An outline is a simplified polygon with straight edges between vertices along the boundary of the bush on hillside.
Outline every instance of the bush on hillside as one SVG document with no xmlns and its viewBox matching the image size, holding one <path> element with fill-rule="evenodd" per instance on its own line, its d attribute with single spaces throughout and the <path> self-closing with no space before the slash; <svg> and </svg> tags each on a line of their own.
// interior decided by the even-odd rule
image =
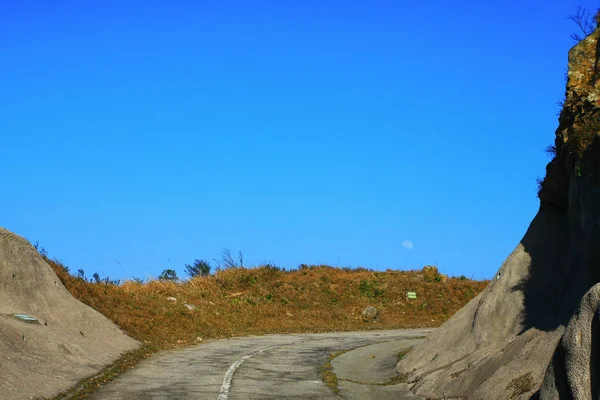
<svg viewBox="0 0 600 400">
<path fill-rule="evenodd" d="M 175 281 L 179 278 L 177 276 L 176 271 L 175 271 L 171 269 L 166 269 L 161 272 L 161 273 L 158 278 L 158 280 L 165 281 Z"/>
<path fill-rule="evenodd" d="M 206 276 L 210 275 L 211 267 L 210 263 L 205 260 L 196 259 L 192 265 L 188 264 L 185 265 L 185 271 L 188 276 L 192 278 L 199 276 Z"/>
</svg>

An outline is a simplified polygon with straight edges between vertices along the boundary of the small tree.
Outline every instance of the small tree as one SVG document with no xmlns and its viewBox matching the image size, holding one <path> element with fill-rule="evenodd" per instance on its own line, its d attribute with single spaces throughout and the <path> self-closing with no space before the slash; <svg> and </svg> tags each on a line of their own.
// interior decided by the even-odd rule
<svg viewBox="0 0 600 400">
<path fill-rule="evenodd" d="M 175 271 L 171 269 L 166 269 L 162 271 L 158 278 L 159 280 L 168 281 L 174 281 L 178 279 L 176 272 L 177 271 Z"/>
<path fill-rule="evenodd" d="M 208 276 L 211 270 L 211 266 L 209 262 L 205 260 L 196 259 L 192 265 L 186 264 L 185 269 L 186 274 L 191 278 L 198 276 Z"/>
</svg>

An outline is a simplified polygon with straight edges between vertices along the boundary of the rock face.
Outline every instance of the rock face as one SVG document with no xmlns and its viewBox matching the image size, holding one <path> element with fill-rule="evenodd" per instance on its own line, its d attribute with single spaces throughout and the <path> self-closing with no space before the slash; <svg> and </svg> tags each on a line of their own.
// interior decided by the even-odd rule
<svg viewBox="0 0 600 400">
<path fill-rule="evenodd" d="M 540 184 L 540 209 L 516 249 L 510 254 L 486 289 L 406 356 L 397 366 L 399 372 L 407 375 L 416 394 L 436 398 L 501 399 L 528 399 L 532 397 L 553 398 L 548 390 L 538 391 L 550 361 L 554 360 L 546 379 L 565 370 L 554 351 L 583 295 L 600 280 L 600 108 L 599 31 L 597 30 L 569 51 L 569 67 L 566 97 L 555 139 L 555 158 L 548 164 L 546 177 Z M 560 346 L 572 346 L 572 337 L 567 335 Z M 596 370 L 592 368 L 591 376 L 595 378 Z M 575 324 L 588 321 L 580 318 Z"/>
<path fill-rule="evenodd" d="M 4 400 L 51 397 L 76 384 L 80 379 L 95 374 L 125 351 L 136 348 L 139 344 L 125 334 L 115 325 L 101 314 L 72 297 L 50 267 L 32 246 L 24 239 L 0 227 L 0 398 Z M 30 323 L 14 318 L 13 314 L 26 314 L 35 318 L 39 321 Z"/>
<path fill-rule="evenodd" d="M 541 399 L 597 399 L 600 393 L 600 384 L 598 375 L 600 368 L 600 284 L 596 284 L 583 298 L 577 310 L 573 316 L 556 350 L 546 373 L 540 392 Z"/>
</svg>

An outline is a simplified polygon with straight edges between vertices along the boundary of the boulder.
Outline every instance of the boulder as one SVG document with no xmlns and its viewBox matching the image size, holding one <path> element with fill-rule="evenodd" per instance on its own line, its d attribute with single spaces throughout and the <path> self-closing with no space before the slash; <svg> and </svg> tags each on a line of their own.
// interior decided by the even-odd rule
<svg viewBox="0 0 600 400">
<path fill-rule="evenodd" d="M 434 266 L 425 266 L 421 271 L 424 280 L 429 281 L 433 281 L 436 275 L 437 276 L 438 274 L 438 268 Z"/>
<path fill-rule="evenodd" d="M 366 321 L 373 321 L 377 319 L 379 315 L 378 309 L 372 306 L 367 306 L 367 307 L 363 309 L 362 314 L 363 320 Z"/>
<path fill-rule="evenodd" d="M 0 399 L 6 400 L 51 397 L 73 386 L 81 379 L 99 372 L 105 366 L 111 363 L 123 353 L 136 348 L 140 344 L 129 337 L 108 319 L 93 309 L 75 299 L 63 285 L 52 269 L 32 246 L 24 239 L 0 227 L 0 355 Z M 29 316 L 25 320 L 14 314 Z"/>
</svg>

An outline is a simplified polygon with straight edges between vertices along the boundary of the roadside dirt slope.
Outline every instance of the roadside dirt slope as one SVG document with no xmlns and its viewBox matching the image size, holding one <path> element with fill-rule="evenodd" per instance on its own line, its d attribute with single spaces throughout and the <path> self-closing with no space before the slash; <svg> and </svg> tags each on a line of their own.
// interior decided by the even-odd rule
<svg viewBox="0 0 600 400">
<path fill-rule="evenodd" d="M 28 241 L 0 227 L 0 399 L 4 400 L 37 398 L 53 396 L 77 383 L 80 379 L 98 372 L 124 352 L 135 348 L 140 344 L 125 334 L 114 324 L 98 312 L 75 299 L 66 289 L 50 267 Z M 27 323 L 16 318 L 11 314 L 26 314 L 36 318 L 39 323 Z"/>
</svg>

